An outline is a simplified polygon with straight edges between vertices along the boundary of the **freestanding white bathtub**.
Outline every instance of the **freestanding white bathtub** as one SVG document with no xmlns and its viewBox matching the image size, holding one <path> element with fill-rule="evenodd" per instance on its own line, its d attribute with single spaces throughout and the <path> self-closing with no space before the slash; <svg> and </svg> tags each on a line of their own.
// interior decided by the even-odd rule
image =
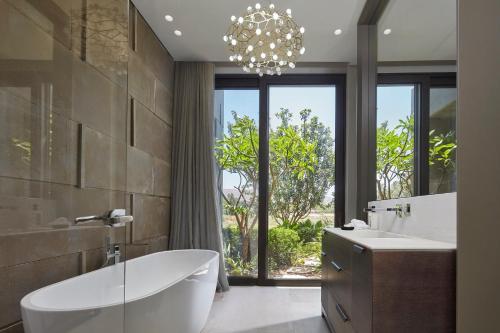
<svg viewBox="0 0 500 333">
<path fill-rule="evenodd" d="M 21 300 L 22 317 L 26 333 L 161 333 L 199 333 L 205 325 L 213 301 L 217 280 L 219 261 L 217 252 L 205 250 L 180 250 L 161 252 L 145 256 L 101 269 L 51 285 L 30 293 Z"/>
</svg>

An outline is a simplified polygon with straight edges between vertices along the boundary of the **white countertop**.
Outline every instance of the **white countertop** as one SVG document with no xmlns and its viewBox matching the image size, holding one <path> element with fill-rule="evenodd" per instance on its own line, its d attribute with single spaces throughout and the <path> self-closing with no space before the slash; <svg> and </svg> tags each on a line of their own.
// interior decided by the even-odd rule
<svg viewBox="0 0 500 333">
<path fill-rule="evenodd" d="M 420 238 L 412 237 L 404 235 L 386 232 L 380 232 L 384 234 L 382 238 L 366 236 L 366 230 L 353 230 L 351 231 L 338 228 L 325 228 L 325 230 L 339 236 L 372 250 L 394 250 L 409 251 L 413 250 L 426 251 L 447 251 L 456 250 L 456 244 L 431 240 Z M 368 230 L 368 233 L 376 233 L 381 231 L 375 230 Z"/>
</svg>

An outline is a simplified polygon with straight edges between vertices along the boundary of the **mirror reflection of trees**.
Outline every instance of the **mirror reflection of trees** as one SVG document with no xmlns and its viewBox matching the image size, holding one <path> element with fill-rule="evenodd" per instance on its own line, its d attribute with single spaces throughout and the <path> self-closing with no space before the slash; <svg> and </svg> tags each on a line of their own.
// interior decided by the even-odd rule
<svg viewBox="0 0 500 333">
<path fill-rule="evenodd" d="M 414 187 L 414 156 L 415 152 L 414 121 L 414 116 L 412 115 L 400 120 L 394 128 L 390 128 L 387 122 L 382 123 L 377 129 L 377 199 L 380 200 L 403 197 L 408 197 L 414 195 L 413 191 Z M 429 134 L 429 166 L 440 173 L 440 178 L 435 186 L 438 188 L 449 178 L 449 175 L 455 172 L 455 157 L 457 145 L 455 131 L 451 130 L 445 133 L 439 133 L 432 129 Z"/>
</svg>

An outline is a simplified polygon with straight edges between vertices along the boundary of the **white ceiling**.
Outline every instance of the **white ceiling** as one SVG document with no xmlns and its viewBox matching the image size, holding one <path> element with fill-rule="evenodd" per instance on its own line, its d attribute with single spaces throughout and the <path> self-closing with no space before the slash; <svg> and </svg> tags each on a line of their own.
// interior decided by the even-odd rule
<svg viewBox="0 0 500 333">
<path fill-rule="evenodd" d="M 226 32 L 230 24 L 229 16 L 234 15 L 238 16 L 244 13 L 249 5 L 255 6 L 256 0 L 132 0 L 135 5 L 148 22 L 162 42 L 177 61 L 197 60 L 202 61 L 228 62 L 228 55 L 222 37 Z M 365 1 L 361 0 L 274 0 L 273 4 L 282 9 L 291 8 L 293 16 L 297 23 L 306 28 L 304 39 L 306 52 L 299 60 L 306 62 L 356 62 L 356 25 Z M 174 16 L 174 21 L 170 23 L 164 19 L 165 13 Z M 339 36 L 335 36 L 333 31 L 338 28 L 342 29 L 343 33 Z M 182 37 L 175 36 L 173 32 L 176 28 L 182 31 Z M 266 5 L 271 2 L 261 0 L 261 5 Z"/>
<path fill-rule="evenodd" d="M 379 61 L 414 61 L 437 60 L 456 60 L 456 0 L 391 0 L 378 23 L 378 55 Z M 382 33 L 385 28 L 390 28 L 393 32 L 387 36 Z"/>
<path fill-rule="evenodd" d="M 255 6 L 256 0 L 133 0 L 134 4 L 146 19 L 162 42 L 177 61 L 201 61 L 228 62 L 228 53 L 222 38 L 230 24 L 230 15 L 242 15 L 249 5 Z M 390 0 L 388 5 L 379 22 L 379 36 L 378 49 L 379 61 L 456 60 L 456 0 Z M 356 62 L 356 24 L 366 0 L 273 0 L 274 5 L 282 9 L 291 8 L 295 21 L 306 28 L 304 40 L 306 52 L 299 60 L 303 62 Z M 174 22 L 168 22 L 164 19 L 165 13 L 174 16 Z M 333 31 L 339 27 L 344 32 L 339 36 L 334 36 Z M 387 28 L 392 28 L 392 33 L 386 37 L 382 32 Z M 176 28 L 182 31 L 182 37 L 175 36 L 173 32 Z M 261 0 L 263 6 L 271 2 Z"/>
</svg>

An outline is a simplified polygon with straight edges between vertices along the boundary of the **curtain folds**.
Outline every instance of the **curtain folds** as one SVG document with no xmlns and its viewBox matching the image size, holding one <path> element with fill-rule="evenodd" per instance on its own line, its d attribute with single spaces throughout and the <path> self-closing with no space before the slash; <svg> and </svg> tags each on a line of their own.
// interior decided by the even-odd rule
<svg viewBox="0 0 500 333">
<path fill-rule="evenodd" d="M 214 79 L 214 65 L 209 63 L 177 62 L 175 68 L 175 84 L 173 129 L 172 202 L 172 214 L 169 249 L 208 249 L 217 251 L 220 255 L 218 289 L 223 291 L 228 290 L 229 286 L 224 266 L 221 219 L 219 207 L 219 197 L 217 193 L 215 167 L 215 160 L 213 151 L 214 135 L 214 116 L 213 109 Z"/>
</svg>

